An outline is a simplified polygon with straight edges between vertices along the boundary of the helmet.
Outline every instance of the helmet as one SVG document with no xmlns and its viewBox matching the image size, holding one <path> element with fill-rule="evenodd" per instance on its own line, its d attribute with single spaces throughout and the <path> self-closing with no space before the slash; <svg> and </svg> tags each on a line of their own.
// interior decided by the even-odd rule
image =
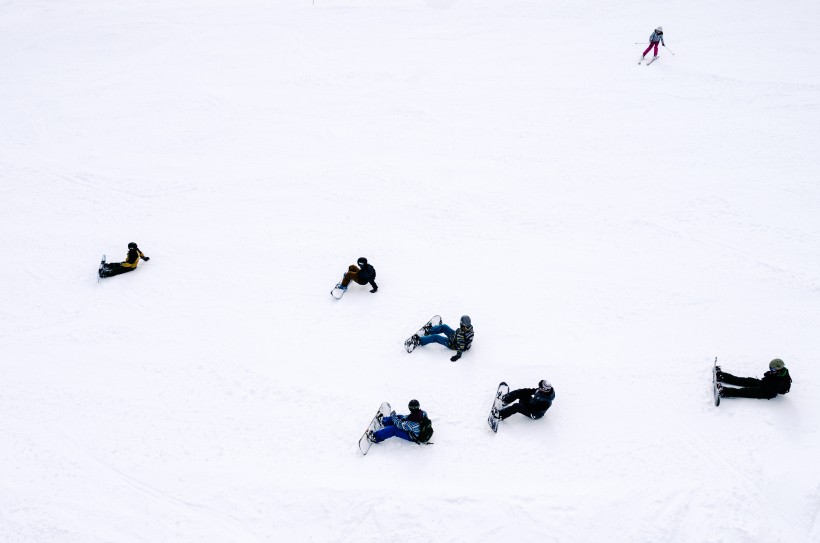
<svg viewBox="0 0 820 543">
<path fill-rule="evenodd" d="M 773 359 L 769 364 L 770 371 L 771 370 L 779 370 L 784 368 L 785 366 L 784 362 L 780 359 Z"/>
<path fill-rule="evenodd" d="M 357 264 L 360 266 L 366 265 L 367 264 L 367 260 L 365 257 L 361 257 L 357 260 Z"/>
<path fill-rule="evenodd" d="M 411 412 L 415 411 L 420 409 L 420 404 L 418 400 L 414 399 L 409 402 L 408 407 Z"/>
<path fill-rule="evenodd" d="M 544 391 L 548 391 L 552 389 L 552 385 L 549 381 L 544 379 L 540 381 L 538 387 L 539 389 Z"/>
<path fill-rule="evenodd" d="M 658 33 L 663 33 L 663 29 L 661 25 L 654 30 Z"/>
<path fill-rule="evenodd" d="M 463 326 L 471 326 L 471 320 L 469 316 L 465 315 L 461 317 L 460 324 Z"/>
<path fill-rule="evenodd" d="M 137 249 L 137 244 L 134 242 L 130 242 L 128 245 L 128 249 Z"/>
</svg>

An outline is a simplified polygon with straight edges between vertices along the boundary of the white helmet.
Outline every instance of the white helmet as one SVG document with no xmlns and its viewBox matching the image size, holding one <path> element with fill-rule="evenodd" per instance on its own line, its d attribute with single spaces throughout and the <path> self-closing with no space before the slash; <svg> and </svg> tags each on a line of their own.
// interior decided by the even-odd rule
<svg viewBox="0 0 820 543">
<path fill-rule="evenodd" d="M 662 33 L 663 31 L 663 30 L 662 26 L 660 26 L 656 28 L 656 32 Z"/>
</svg>

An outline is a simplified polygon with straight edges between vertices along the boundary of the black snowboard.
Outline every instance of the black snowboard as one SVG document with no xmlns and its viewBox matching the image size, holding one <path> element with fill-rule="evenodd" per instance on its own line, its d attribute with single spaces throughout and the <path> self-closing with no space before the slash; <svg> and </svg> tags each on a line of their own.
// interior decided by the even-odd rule
<svg viewBox="0 0 820 543">
<path fill-rule="evenodd" d="M 420 328 L 416 335 L 421 336 L 426 335 L 427 331 L 434 326 L 438 326 L 442 324 L 442 320 L 440 315 L 435 315 L 424 325 Z M 406 340 L 404 344 L 407 352 L 410 353 L 414 350 L 416 346 L 411 335 L 411 337 Z"/>
<path fill-rule="evenodd" d="M 497 433 L 498 425 L 501 420 L 500 417 L 494 416 L 494 413 L 501 409 L 503 403 L 501 398 L 509 392 L 509 387 L 505 382 L 501 382 L 498 387 L 496 395 L 494 399 L 488 419 L 488 423 L 493 432 Z"/>
<path fill-rule="evenodd" d="M 385 402 L 381 404 L 381 405 L 362 436 L 359 441 L 359 448 L 363 455 L 366 455 L 372 443 L 369 438 L 369 433 L 377 431 L 385 427 L 381 421 L 382 417 L 390 415 L 392 411 L 389 403 Z"/>
<path fill-rule="evenodd" d="M 717 364 L 717 358 L 716 356 L 713 368 L 713 390 L 715 406 L 720 406 L 720 398 L 717 379 L 717 372 L 721 369 Z"/>
<path fill-rule="evenodd" d="M 98 283 L 104 276 L 103 274 L 106 267 L 106 255 L 103 254 L 102 257 L 100 265 L 98 271 Z"/>
</svg>

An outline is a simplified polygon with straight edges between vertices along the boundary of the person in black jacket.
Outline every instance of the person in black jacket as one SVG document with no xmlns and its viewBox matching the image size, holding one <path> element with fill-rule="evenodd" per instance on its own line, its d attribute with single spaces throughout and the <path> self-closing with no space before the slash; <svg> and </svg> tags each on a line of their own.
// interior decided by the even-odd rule
<svg viewBox="0 0 820 543">
<path fill-rule="evenodd" d="M 741 397 L 745 398 L 768 399 L 774 398 L 779 394 L 785 394 L 789 392 L 792 380 L 788 370 L 781 359 L 774 359 L 769 364 L 769 371 L 765 373 L 762 379 L 747 377 L 738 377 L 722 371 L 718 365 L 716 375 L 718 383 L 717 387 L 721 398 Z M 742 388 L 726 387 L 722 384 L 735 385 Z"/>
<path fill-rule="evenodd" d="M 360 257 L 357 261 L 358 267 L 354 265 L 350 265 L 344 276 L 339 288 L 346 291 L 351 280 L 361 285 L 367 285 L 368 283 L 372 286 L 371 293 L 377 293 L 378 287 L 375 282 L 376 275 L 376 271 L 374 267 L 370 265 L 365 257 Z"/>
<path fill-rule="evenodd" d="M 493 416 L 503 420 L 517 413 L 519 413 L 532 419 L 539 419 L 543 417 L 546 412 L 551 406 L 555 398 L 555 391 L 549 381 L 545 380 L 541 380 L 537 388 L 524 388 L 515 390 L 508 393 L 502 397 L 502 409 L 493 411 Z"/>
</svg>

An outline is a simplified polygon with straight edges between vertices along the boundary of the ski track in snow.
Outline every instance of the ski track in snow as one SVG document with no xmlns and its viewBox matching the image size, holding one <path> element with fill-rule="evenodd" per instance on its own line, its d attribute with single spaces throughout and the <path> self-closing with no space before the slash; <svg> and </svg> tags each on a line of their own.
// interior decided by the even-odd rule
<svg viewBox="0 0 820 543">
<path fill-rule="evenodd" d="M 119 2 L 115 8 L 89 0 L 71 4 L 11 1 L 0 7 L 0 298 L 0 541 L 7 543 L 339 541 L 485 541 L 536 535 L 545 541 L 812 542 L 820 540 L 819 375 L 816 369 L 820 234 L 817 142 L 820 138 L 818 47 L 805 39 L 820 22 L 816 3 L 800 0 L 789 5 L 676 3 L 652 7 L 607 2 L 320 0 L 314 2 Z M 403 413 L 410 398 L 418 398 L 435 425 L 434 446 L 387 441 L 362 456 L 355 443 L 382 400 Z M 727 372 L 760 376 L 771 357 L 784 358 L 795 379 L 791 394 L 771 401 L 725 400 L 715 409 L 709 384 L 714 355 Z M 545 377 L 556 386 L 557 400 L 543 421 L 512 417 L 494 435 L 485 422 L 498 382 L 530 387 Z M 476 325 L 475 345 L 457 364 L 436 344 L 405 353 L 402 342 L 434 313 L 452 326 L 466 312 Z M 339 302 L 327 294 L 348 265 L 364 254 L 377 267 L 378 294 L 354 284 Z M 95 275 L 101 253 L 118 262 L 133 240 L 152 258 L 130 274 L 98 282 Z M 637 41 L 662 22 L 672 51 L 648 70 L 636 70 Z M 801 36 L 785 57 L 782 36 Z"/>
</svg>

